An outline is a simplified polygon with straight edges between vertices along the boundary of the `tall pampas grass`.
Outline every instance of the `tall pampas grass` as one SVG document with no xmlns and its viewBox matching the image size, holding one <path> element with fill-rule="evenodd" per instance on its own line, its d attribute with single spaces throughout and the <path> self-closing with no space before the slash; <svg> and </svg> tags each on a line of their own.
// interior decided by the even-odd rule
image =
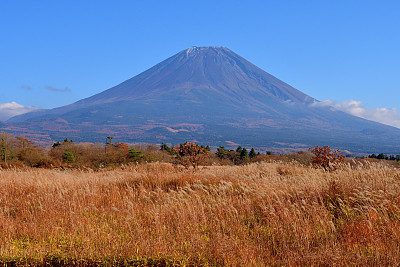
<svg viewBox="0 0 400 267">
<path fill-rule="evenodd" d="M 152 265 L 205 265 L 252 266 L 275 265 L 400 265 L 400 169 L 368 161 L 345 165 L 333 172 L 307 167 L 294 163 L 262 162 L 239 166 L 215 166 L 203 167 L 196 171 L 181 169 L 166 163 L 156 163 L 126 166 L 119 169 L 94 172 L 90 170 L 0 169 L 0 262 L 28 265 L 47 263 L 93 265 Z"/>
</svg>

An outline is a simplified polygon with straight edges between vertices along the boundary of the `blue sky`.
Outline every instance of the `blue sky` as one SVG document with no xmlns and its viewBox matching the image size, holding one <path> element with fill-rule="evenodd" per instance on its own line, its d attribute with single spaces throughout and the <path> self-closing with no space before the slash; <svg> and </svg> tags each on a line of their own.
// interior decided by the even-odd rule
<svg viewBox="0 0 400 267">
<path fill-rule="evenodd" d="M 5 119 L 12 114 L 37 108 L 52 108 L 68 104 L 102 91 L 138 74 L 165 59 L 191 46 L 225 46 L 266 71 L 311 96 L 350 113 L 370 118 L 400 127 L 400 49 L 400 1 L 201 1 L 72 1 L 20 1 L 2 0 L 0 4 L 0 120 Z"/>
</svg>

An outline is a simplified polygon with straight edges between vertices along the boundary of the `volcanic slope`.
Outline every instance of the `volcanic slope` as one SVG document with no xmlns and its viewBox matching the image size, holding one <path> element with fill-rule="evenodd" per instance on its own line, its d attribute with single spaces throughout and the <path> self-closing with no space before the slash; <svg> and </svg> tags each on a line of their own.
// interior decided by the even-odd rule
<svg viewBox="0 0 400 267">
<path fill-rule="evenodd" d="M 66 137 L 81 141 L 103 141 L 105 136 L 112 135 L 117 140 L 126 142 L 169 143 L 180 143 L 186 141 L 196 141 L 214 146 L 235 144 L 275 150 L 304 148 L 314 145 L 328 145 L 356 152 L 373 152 L 380 151 L 390 153 L 400 152 L 400 129 L 365 120 L 324 106 L 317 100 L 305 94 L 267 73 L 225 47 L 192 47 L 169 58 L 146 71 L 114 87 L 93 96 L 56 109 L 37 111 L 14 117 L 7 121 L 15 131 L 35 130 L 48 135 L 56 141 Z"/>
</svg>

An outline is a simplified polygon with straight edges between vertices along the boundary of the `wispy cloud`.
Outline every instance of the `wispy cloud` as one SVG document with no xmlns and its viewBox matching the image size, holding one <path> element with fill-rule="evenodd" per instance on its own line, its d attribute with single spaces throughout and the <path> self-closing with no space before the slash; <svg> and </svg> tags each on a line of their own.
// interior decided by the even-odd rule
<svg viewBox="0 0 400 267">
<path fill-rule="evenodd" d="M 32 90 L 32 87 L 31 87 L 27 85 L 24 85 L 20 87 L 23 89 L 28 90 Z"/>
<path fill-rule="evenodd" d="M 325 100 L 320 102 L 316 102 L 312 104 L 313 106 L 328 107 L 332 107 L 338 110 L 340 110 L 350 114 L 356 116 L 366 119 L 395 127 L 400 128 L 400 114 L 396 108 L 388 108 L 384 107 L 380 108 L 365 108 L 362 101 L 351 100 L 349 101 L 342 101 L 338 103 L 331 100 Z"/>
<path fill-rule="evenodd" d="M 70 92 L 71 90 L 67 87 L 63 89 L 54 88 L 54 87 L 47 85 L 45 88 L 50 91 L 57 92 Z"/>
<path fill-rule="evenodd" d="M 36 110 L 37 108 L 30 106 L 24 106 L 13 101 L 14 102 L 6 103 L 0 103 L 0 120 L 4 121 L 14 116 L 18 115 L 32 111 Z"/>
</svg>

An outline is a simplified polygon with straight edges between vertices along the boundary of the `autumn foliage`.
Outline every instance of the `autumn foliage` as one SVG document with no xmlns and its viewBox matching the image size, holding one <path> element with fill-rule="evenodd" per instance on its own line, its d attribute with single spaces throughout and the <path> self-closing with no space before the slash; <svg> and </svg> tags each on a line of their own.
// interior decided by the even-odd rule
<svg viewBox="0 0 400 267">
<path fill-rule="evenodd" d="M 176 146 L 172 148 L 174 155 L 175 153 L 177 163 L 178 163 L 188 168 L 191 166 L 196 169 L 199 165 L 204 164 L 209 155 L 208 154 L 205 148 L 195 143 L 185 142 L 186 143 L 182 144 Z"/>
<path fill-rule="evenodd" d="M 310 148 L 309 151 L 313 153 L 314 155 L 312 162 L 316 165 L 323 167 L 326 170 L 333 170 L 337 168 L 339 164 L 344 162 L 345 155 L 344 157 L 339 150 L 331 150 L 330 146 L 315 146 L 314 148 Z"/>
</svg>

